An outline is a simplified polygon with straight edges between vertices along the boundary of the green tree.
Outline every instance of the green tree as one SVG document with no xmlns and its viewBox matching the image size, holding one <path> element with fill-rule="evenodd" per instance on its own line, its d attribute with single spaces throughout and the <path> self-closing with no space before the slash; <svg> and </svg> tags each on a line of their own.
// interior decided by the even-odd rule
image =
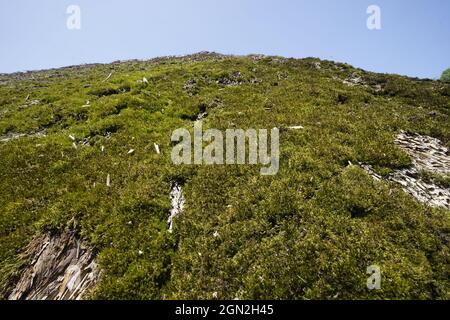
<svg viewBox="0 0 450 320">
<path fill-rule="evenodd" d="M 449 68 L 443 72 L 441 78 L 441 80 L 446 82 L 450 82 L 450 68 Z"/>
</svg>

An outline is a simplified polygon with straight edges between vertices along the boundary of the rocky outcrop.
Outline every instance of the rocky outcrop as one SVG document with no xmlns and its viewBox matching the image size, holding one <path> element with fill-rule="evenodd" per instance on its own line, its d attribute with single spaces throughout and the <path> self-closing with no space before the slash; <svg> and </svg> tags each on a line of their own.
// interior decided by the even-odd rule
<svg viewBox="0 0 450 320">
<path fill-rule="evenodd" d="M 182 187 L 181 183 L 177 182 L 174 182 L 170 193 L 171 203 L 172 207 L 167 221 L 169 230 L 169 232 L 172 232 L 173 228 L 173 224 L 174 218 L 178 216 L 183 209 L 185 201 L 185 200 L 182 193 Z"/>
<path fill-rule="evenodd" d="M 450 190 L 437 185 L 429 181 L 424 181 L 421 177 L 420 172 L 423 171 L 441 175 L 445 175 L 450 174 L 450 159 L 449 150 L 437 139 L 426 136 L 408 134 L 402 131 L 396 136 L 396 144 L 411 156 L 413 160 L 413 165 L 409 168 L 395 171 L 384 178 L 374 172 L 371 166 L 367 165 L 361 165 L 375 180 L 387 180 L 399 183 L 406 192 L 412 195 L 419 201 L 435 207 L 442 207 L 450 209 Z"/>
<path fill-rule="evenodd" d="M 26 133 L 9 133 L 4 135 L 0 135 L 0 142 L 9 142 L 7 141 L 13 140 L 24 137 L 34 137 L 39 138 L 47 136 L 45 130 L 40 130 L 42 131 L 37 131 Z"/>
<path fill-rule="evenodd" d="M 440 174 L 450 174 L 450 157 L 449 150 L 443 146 L 440 140 L 431 137 L 419 135 L 411 135 L 402 131 L 397 135 L 396 144 L 409 154 L 413 159 L 414 166 L 420 169 Z"/>
<path fill-rule="evenodd" d="M 22 271 L 21 277 L 14 287 L 9 297 L 10 300 L 24 299 L 29 300 L 78 300 L 83 298 L 94 286 L 100 278 L 101 274 L 100 270 L 95 261 L 95 256 L 92 249 L 88 247 L 74 234 L 70 232 L 57 235 L 46 234 L 35 237 L 26 248 L 23 254 L 24 258 L 30 261 Z"/>
</svg>

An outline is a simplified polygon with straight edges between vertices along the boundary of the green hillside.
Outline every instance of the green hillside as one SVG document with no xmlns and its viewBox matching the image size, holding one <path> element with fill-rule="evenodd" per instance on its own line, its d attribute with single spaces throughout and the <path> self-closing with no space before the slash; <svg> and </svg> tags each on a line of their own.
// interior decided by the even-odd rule
<svg viewBox="0 0 450 320">
<path fill-rule="evenodd" d="M 95 251 L 104 276 L 89 297 L 109 299 L 450 299 L 450 210 L 423 205 L 395 183 L 374 180 L 358 164 L 369 164 L 380 176 L 410 166 L 413 160 L 394 143 L 395 135 L 402 130 L 437 138 L 450 148 L 450 83 L 367 72 L 348 65 L 311 58 L 304 59 L 258 56 L 237 57 L 203 53 L 190 56 L 81 66 L 0 76 L 0 296 L 7 297 L 27 260 L 20 254 L 35 235 L 48 232 L 76 231 Z M 258 165 L 173 165 L 171 159 L 171 133 L 178 128 L 193 129 L 194 120 L 204 112 L 203 127 L 224 130 L 230 128 L 280 129 L 280 167 L 277 175 L 261 176 Z M 184 209 L 174 222 L 173 232 L 168 232 L 167 219 L 171 206 L 170 191 L 174 181 L 183 186 Z M 376 264 L 383 270 L 381 290 L 367 290 L 367 267 Z M 441 176 L 442 184 L 448 183 L 449 177 Z M 290 126 L 303 126 L 298 130 L 290 130 Z M 155 142 L 162 153 L 155 152 Z M 105 185 L 109 174 L 110 186 Z"/>
</svg>

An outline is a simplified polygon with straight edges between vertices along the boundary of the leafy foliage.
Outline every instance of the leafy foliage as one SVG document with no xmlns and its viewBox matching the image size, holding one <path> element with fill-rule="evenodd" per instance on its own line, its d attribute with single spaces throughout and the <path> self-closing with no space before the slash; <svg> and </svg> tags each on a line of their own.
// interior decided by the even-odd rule
<svg viewBox="0 0 450 320">
<path fill-rule="evenodd" d="M 441 77 L 441 80 L 445 82 L 450 82 L 450 68 L 446 70 L 442 73 Z"/>
</svg>

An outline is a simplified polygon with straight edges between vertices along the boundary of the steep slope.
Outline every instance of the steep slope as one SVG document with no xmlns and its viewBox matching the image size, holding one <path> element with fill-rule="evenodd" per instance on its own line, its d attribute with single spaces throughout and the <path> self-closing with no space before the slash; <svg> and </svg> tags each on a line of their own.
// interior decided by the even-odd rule
<svg viewBox="0 0 450 320">
<path fill-rule="evenodd" d="M 102 270 L 101 281 L 83 298 L 130 299 L 226 298 L 351 299 L 407 298 L 428 299 L 450 299 L 450 217 L 448 208 L 421 203 L 388 176 L 412 167 L 414 158 L 396 143 L 396 137 L 403 132 L 436 138 L 447 150 L 450 146 L 450 85 L 442 82 L 366 72 L 348 65 L 310 58 L 301 60 L 253 55 L 241 57 L 202 53 L 190 56 L 83 66 L 0 76 L 0 291 L 5 298 L 15 291 L 29 268 L 33 258 L 23 253 L 32 241 L 50 235 L 75 234 L 97 254 L 95 260 Z M 280 129 L 280 170 L 275 176 L 261 176 L 256 165 L 174 165 L 171 160 L 171 134 L 177 127 L 192 130 L 194 121 L 201 120 L 204 128 Z M 366 285 L 369 265 L 379 265 L 382 273 L 381 290 L 368 290 Z M 420 173 L 420 178 L 448 190 L 450 177 L 444 173 Z M 368 166 L 380 179 L 376 180 L 360 166 Z"/>
</svg>

